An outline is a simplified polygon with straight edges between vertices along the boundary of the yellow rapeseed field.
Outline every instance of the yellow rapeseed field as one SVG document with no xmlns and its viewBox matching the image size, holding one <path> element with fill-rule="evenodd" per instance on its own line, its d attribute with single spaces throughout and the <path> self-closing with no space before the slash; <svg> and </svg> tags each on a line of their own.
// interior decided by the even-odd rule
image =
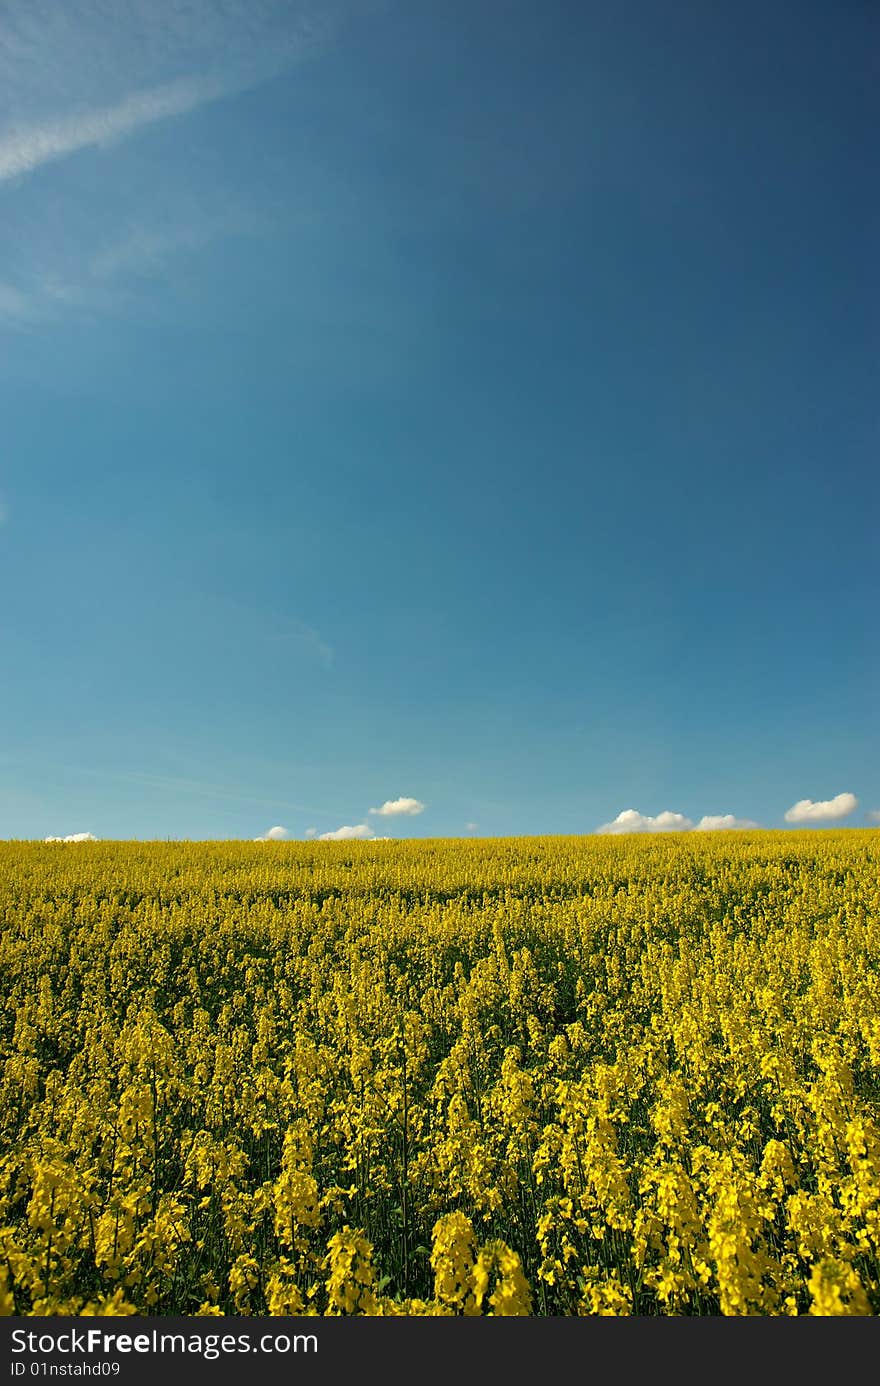
<svg viewBox="0 0 880 1386">
<path fill-rule="evenodd" d="M 5 1314 L 722 1315 L 877 1314 L 880 1299 L 880 832 L 852 830 L 457 841 L 284 843 L 0 843 L 2 1004 L 0 1303 Z"/>
</svg>

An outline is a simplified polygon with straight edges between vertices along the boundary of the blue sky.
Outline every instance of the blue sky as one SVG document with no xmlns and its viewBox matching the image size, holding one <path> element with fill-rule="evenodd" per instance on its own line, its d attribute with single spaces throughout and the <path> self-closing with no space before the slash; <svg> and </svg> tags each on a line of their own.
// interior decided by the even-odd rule
<svg viewBox="0 0 880 1386">
<path fill-rule="evenodd" d="M 299 6 L 284 0 L 136 0 L 112 10 L 97 0 L 11 0 L 0 24 L 0 837 L 251 838 L 265 833 L 418 836 L 588 833 L 603 825 L 676 828 L 711 820 L 865 826 L 880 809 L 878 722 L 878 184 L 880 13 L 868 3 L 591 3 L 411 0 Z"/>
</svg>

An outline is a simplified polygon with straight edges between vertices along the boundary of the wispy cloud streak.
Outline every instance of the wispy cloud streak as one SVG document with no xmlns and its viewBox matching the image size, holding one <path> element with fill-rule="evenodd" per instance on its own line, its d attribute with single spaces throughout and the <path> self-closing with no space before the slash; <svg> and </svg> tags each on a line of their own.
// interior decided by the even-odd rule
<svg viewBox="0 0 880 1386">
<path fill-rule="evenodd" d="M 63 119 L 12 130 L 0 138 L 0 182 L 32 172 L 44 164 L 90 146 L 107 144 L 128 135 L 149 124 L 183 114 L 229 93 L 237 84 L 225 83 L 217 78 L 190 78 L 176 81 L 154 89 L 135 93 L 114 105 L 80 113 Z"/>
<path fill-rule="evenodd" d="M 267 222 L 266 208 L 239 191 L 209 119 L 191 131 L 182 153 L 166 142 L 158 153 L 152 142 L 136 136 L 168 127 L 205 107 L 258 87 L 323 52 L 350 15 L 369 0 L 131 0 L 124 6 L 107 5 L 106 0 L 27 0 L 27 4 L 0 6 L 0 281 L 0 329 L 28 335 L 69 314 L 86 320 L 127 310 L 154 312 L 153 296 L 144 295 L 138 281 L 171 275 L 177 255 L 221 238 L 260 235 Z M 82 185 L 54 170 L 79 153 L 112 150 L 112 198 L 101 197 L 106 174 L 81 164 Z"/>
</svg>

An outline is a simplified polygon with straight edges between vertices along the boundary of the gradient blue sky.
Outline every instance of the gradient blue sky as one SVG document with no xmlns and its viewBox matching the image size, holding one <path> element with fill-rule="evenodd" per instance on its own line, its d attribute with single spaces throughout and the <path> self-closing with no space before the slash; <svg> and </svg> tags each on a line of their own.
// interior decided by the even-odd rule
<svg viewBox="0 0 880 1386">
<path fill-rule="evenodd" d="M 11 0 L 0 13 L 0 837 L 251 838 L 278 824 L 294 838 L 349 826 L 399 836 L 589 833 L 621 814 L 729 815 L 777 827 L 794 801 L 856 795 L 858 807 L 832 823 L 864 826 L 880 808 L 878 315 L 880 10 L 860 0 L 709 3 L 410 0 L 300 6 L 275 0 Z M 368 814 L 402 795 L 425 805 L 417 815 Z"/>
</svg>

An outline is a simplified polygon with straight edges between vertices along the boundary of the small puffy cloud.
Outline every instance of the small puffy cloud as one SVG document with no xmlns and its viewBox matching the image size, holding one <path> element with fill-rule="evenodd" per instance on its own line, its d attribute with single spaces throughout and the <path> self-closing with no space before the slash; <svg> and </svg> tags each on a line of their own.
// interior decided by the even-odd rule
<svg viewBox="0 0 880 1386">
<path fill-rule="evenodd" d="M 704 815 L 695 826 L 695 831 L 709 831 L 754 829 L 759 826 L 756 822 L 743 818 L 738 818 L 731 814 L 724 815 Z"/>
<path fill-rule="evenodd" d="M 276 825 L 268 829 L 266 833 L 254 839 L 254 841 L 281 841 L 289 838 L 289 832 L 287 828 L 280 825 Z"/>
<path fill-rule="evenodd" d="M 851 792 L 844 792 L 827 801 L 813 801 L 806 799 L 799 801 L 786 811 L 784 818 L 787 823 L 803 823 L 841 819 L 854 811 L 858 803 L 857 799 Z"/>
<path fill-rule="evenodd" d="M 413 797 L 402 797 L 392 801 L 387 801 L 379 808 L 373 808 L 369 810 L 370 814 L 382 816 L 418 815 L 424 811 L 425 805 Z"/>
<path fill-rule="evenodd" d="M 616 819 L 597 828 L 596 833 L 602 834 L 651 833 L 657 832 L 686 831 L 693 827 L 691 820 L 682 814 L 666 810 L 655 816 L 644 815 L 632 808 L 621 812 Z"/>
<path fill-rule="evenodd" d="M 875 822 L 880 823 L 880 809 L 869 811 L 868 817 Z"/>
<path fill-rule="evenodd" d="M 75 843 L 88 841 L 91 842 L 98 841 L 98 838 L 90 832 L 80 832 L 62 837 L 56 836 L 49 836 L 44 839 L 45 842 Z"/>
<path fill-rule="evenodd" d="M 468 822 L 465 826 L 467 832 L 471 833 L 477 831 L 479 827 L 479 824 L 474 822 Z"/>
<path fill-rule="evenodd" d="M 308 827 L 305 832 L 305 839 L 314 839 L 317 835 L 317 829 L 313 827 Z"/>
<path fill-rule="evenodd" d="M 350 840 L 364 840 L 374 838 L 371 828 L 365 824 L 353 825 L 355 826 L 344 825 L 336 830 L 325 833 L 319 835 L 318 840 L 323 841 Z"/>
</svg>

